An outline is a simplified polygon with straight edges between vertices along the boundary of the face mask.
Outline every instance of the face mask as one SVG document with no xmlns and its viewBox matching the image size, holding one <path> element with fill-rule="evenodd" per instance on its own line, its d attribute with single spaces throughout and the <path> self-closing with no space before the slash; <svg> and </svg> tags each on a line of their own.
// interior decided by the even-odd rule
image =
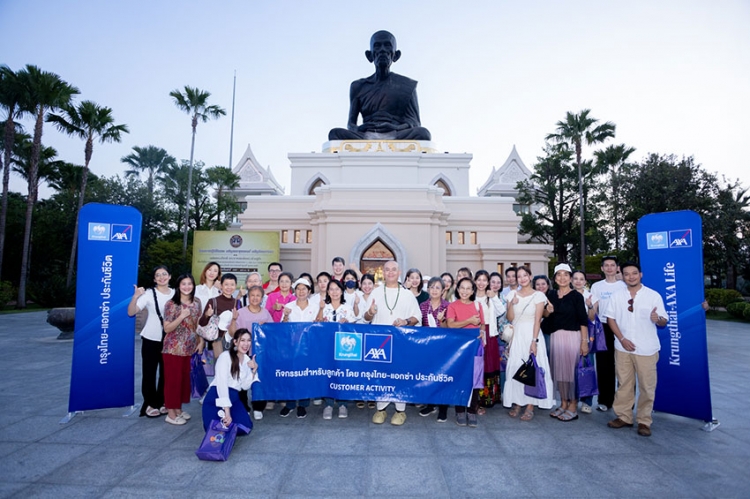
<svg viewBox="0 0 750 499">
<path fill-rule="evenodd" d="M 347 281 L 345 285 L 347 289 L 354 289 L 356 286 L 356 282 L 354 281 Z"/>
</svg>

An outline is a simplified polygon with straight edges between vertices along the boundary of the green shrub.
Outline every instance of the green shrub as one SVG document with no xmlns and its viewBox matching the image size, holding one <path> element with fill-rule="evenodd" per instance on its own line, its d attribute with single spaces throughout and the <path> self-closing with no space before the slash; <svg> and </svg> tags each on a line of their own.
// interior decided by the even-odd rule
<svg viewBox="0 0 750 499">
<path fill-rule="evenodd" d="M 16 297 L 16 290 L 13 286 L 11 282 L 7 281 L 2 281 L 0 284 L 0 310 L 4 308 L 7 304 Z"/>
<path fill-rule="evenodd" d="M 750 304 L 743 301 L 731 303 L 726 307 L 727 312 L 732 316 L 738 318 L 743 318 L 743 314 L 744 314 L 746 310 L 750 310 Z"/>
<path fill-rule="evenodd" d="M 74 284 L 71 288 L 66 288 L 66 279 L 64 276 L 54 275 L 45 279 L 31 282 L 27 288 L 29 298 L 35 303 L 44 308 L 65 307 L 75 306 L 75 288 Z"/>
<path fill-rule="evenodd" d="M 729 304 L 743 300 L 741 293 L 739 291 L 731 289 L 706 289 L 705 296 L 711 308 L 726 308 Z"/>
<path fill-rule="evenodd" d="M 749 321 L 750 321 L 750 303 L 745 303 L 745 306 L 743 312 L 743 316 L 744 320 Z"/>
</svg>

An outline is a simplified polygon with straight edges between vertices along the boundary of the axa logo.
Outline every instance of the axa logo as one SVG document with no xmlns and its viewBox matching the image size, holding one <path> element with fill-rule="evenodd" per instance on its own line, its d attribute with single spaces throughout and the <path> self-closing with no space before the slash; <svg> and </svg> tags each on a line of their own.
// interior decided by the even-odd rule
<svg viewBox="0 0 750 499">
<path fill-rule="evenodd" d="M 685 248 L 692 247 L 692 229 L 683 229 L 679 230 L 675 230 L 669 231 L 669 248 Z"/>
<path fill-rule="evenodd" d="M 393 344 L 392 335 L 388 334 L 377 334 L 367 333 L 365 336 L 365 354 L 364 361 L 390 363 L 392 362 L 392 346 Z"/>
<path fill-rule="evenodd" d="M 110 241 L 110 224 L 107 223 L 89 222 L 88 227 L 88 240 L 106 241 Z"/>
<path fill-rule="evenodd" d="M 344 332 L 339 331 L 335 333 L 335 343 L 334 356 L 335 360 L 345 360 L 362 361 L 362 333 Z"/>
<path fill-rule="evenodd" d="M 647 249 L 664 249 L 668 248 L 668 233 L 665 231 L 661 232 L 647 233 Z"/>
<path fill-rule="evenodd" d="M 112 224 L 111 227 L 111 236 L 110 240 L 117 242 L 131 242 L 133 230 L 132 229 L 132 225 Z"/>
</svg>

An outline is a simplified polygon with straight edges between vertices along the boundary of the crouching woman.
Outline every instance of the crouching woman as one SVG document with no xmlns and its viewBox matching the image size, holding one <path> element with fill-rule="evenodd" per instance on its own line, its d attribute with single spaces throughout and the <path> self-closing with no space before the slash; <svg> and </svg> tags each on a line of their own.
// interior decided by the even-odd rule
<svg viewBox="0 0 750 499">
<path fill-rule="evenodd" d="M 215 364 L 215 377 L 204 400 L 202 411 L 204 429 L 207 430 L 211 421 L 218 418 L 218 411 L 223 410 L 224 415 L 222 421 L 226 426 L 233 422 L 252 430 L 252 423 L 248 414 L 239 398 L 239 390 L 248 390 L 253 382 L 257 381 L 257 365 L 254 359 L 250 355 L 252 341 L 250 332 L 244 328 L 240 328 L 234 333 L 231 348 L 220 355 Z M 242 429 L 238 434 L 247 434 Z"/>
</svg>

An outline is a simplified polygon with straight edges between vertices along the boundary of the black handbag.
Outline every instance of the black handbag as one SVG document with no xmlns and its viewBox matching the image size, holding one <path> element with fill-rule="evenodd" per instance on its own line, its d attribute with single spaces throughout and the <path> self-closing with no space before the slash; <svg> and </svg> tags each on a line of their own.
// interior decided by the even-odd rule
<svg viewBox="0 0 750 499">
<path fill-rule="evenodd" d="M 513 379 L 525 385 L 530 386 L 536 386 L 536 368 L 533 361 L 531 355 L 528 360 L 523 364 L 519 368 L 513 376 Z"/>
</svg>

